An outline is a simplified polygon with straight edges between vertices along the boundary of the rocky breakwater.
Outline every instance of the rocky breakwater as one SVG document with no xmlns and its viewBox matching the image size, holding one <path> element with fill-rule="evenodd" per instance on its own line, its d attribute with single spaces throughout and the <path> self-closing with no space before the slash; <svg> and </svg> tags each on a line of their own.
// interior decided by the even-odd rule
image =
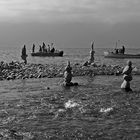
<svg viewBox="0 0 140 140">
<path fill-rule="evenodd" d="M 59 77 L 63 77 L 64 75 L 65 68 L 65 64 L 59 64 L 61 65 L 55 64 L 36 64 L 30 63 L 25 65 L 24 63 L 16 62 L 6 63 L 2 61 L 1 63 L 0 61 L 0 80 L 9 80 L 20 79 L 39 78 L 43 78 L 47 77 L 48 78 Z M 102 65 L 98 63 L 91 63 L 91 64 L 86 66 L 82 64 L 78 63 L 74 64 L 71 64 L 73 77 L 74 76 L 85 76 L 106 75 L 118 75 L 122 74 L 123 69 L 124 68 L 118 65 L 106 65 L 104 64 Z M 140 76 L 140 69 L 136 68 L 134 68 L 132 72 L 132 74 L 139 74 Z"/>
<path fill-rule="evenodd" d="M 51 65 L 45 64 L 47 65 L 37 64 L 26 64 L 25 66 L 25 63 L 15 62 L 8 63 L 2 62 L 0 62 L 0 80 L 8 80 L 21 79 L 38 78 L 42 78 L 46 77 L 50 78 L 57 77 L 62 77 L 63 73 L 62 74 L 63 68 L 63 66 L 52 65 L 50 64 Z"/>
</svg>

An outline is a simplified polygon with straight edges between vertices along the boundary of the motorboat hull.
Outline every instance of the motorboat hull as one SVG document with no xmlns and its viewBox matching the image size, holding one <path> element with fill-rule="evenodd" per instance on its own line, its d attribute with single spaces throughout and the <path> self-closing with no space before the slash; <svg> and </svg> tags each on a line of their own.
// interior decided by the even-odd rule
<svg viewBox="0 0 140 140">
<path fill-rule="evenodd" d="M 63 51 L 59 51 L 61 52 L 53 52 L 55 53 L 49 52 L 50 53 L 46 52 L 39 52 L 31 53 L 31 56 L 46 57 L 55 57 L 59 56 L 62 57 L 63 55 Z"/>
<path fill-rule="evenodd" d="M 140 54 L 116 54 L 112 52 L 104 52 L 104 57 L 107 58 L 116 58 L 120 59 L 125 58 L 123 59 L 128 58 L 132 58 L 136 59 L 139 58 L 140 60 Z"/>
</svg>

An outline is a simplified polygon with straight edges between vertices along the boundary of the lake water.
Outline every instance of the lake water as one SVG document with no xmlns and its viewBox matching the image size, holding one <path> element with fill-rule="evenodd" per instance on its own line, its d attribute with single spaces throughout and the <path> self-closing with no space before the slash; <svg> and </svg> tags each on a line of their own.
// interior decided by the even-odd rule
<svg viewBox="0 0 140 140">
<path fill-rule="evenodd" d="M 32 48 L 27 46 L 27 52 L 28 56 L 27 59 L 29 63 L 37 63 L 46 64 L 55 63 L 60 64 L 65 63 L 63 64 L 67 63 L 67 59 L 68 60 L 73 63 L 82 63 L 88 60 L 89 58 L 90 47 L 88 48 L 63 48 L 59 49 L 64 51 L 64 56 L 62 57 L 47 57 L 43 58 L 37 57 L 33 57 L 30 55 L 31 49 Z M 2 61 L 11 62 L 12 60 L 15 61 L 22 61 L 21 58 L 21 51 L 22 47 L 8 47 L 2 48 L 1 46 L 0 51 L 0 61 Z M 104 51 L 110 50 L 110 51 L 114 49 L 108 48 L 109 49 L 103 48 L 95 48 L 95 61 L 97 61 L 101 63 L 110 64 L 114 64 L 125 65 L 127 60 L 128 59 L 105 59 L 103 55 Z M 139 49 L 133 48 L 126 48 L 126 53 L 129 53 L 136 54 L 140 53 L 140 47 Z M 133 64 L 138 67 L 140 68 L 140 59 L 132 59 Z M 36 48 L 36 51 L 38 51 L 38 48 Z"/>
<path fill-rule="evenodd" d="M 93 77 L 74 77 L 73 81 L 80 83 L 78 87 L 65 88 L 60 85 L 64 79 L 60 78 L 53 78 L 35 79 L 8 81 L 0 81 L 0 138 L 3 140 L 7 139 L 14 140 L 78 140 L 92 140 L 96 139 L 97 140 L 127 139 L 134 140 L 140 138 L 139 130 L 140 132 L 139 118 L 140 120 L 140 106 L 139 102 L 140 98 L 140 92 L 139 85 L 140 77 L 134 76 L 131 86 L 134 91 L 133 93 L 125 93 L 120 90 L 120 85 L 122 81 L 122 77 L 118 76 L 97 76 Z"/>
<path fill-rule="evenodd" d="M 140 139 L 140 103 L 139 105 L 140 97 L 140 90 L 139 86 L 140 82 L 140 76 L 133 76 L 133 80 L 131 82 L 131 87 L 134 92 L 132 93 L 125 93 L 119 89 L 122 82 L 122 76 L 96 76 L 90 77 L 86 76 L 84 77 L 74 77 L 72 81 L 80 83 L 78 87 L 64 88 L 61 84 L 64 80 L 61 78 L 53 78 L 31 79 L 23 79 L 11 81 L 0 81 L 0 139 L 5 140 L 5 139 L 14 140 L 95 140 L 113 140 L 117 139 L 132 140 Z M 64 49 L 64 57 L 56 58 L 34 58 L 29 55 L 29 48 L 28 51 L 28 63 L 40 63 L 44 64 L 49 63 L 65 63 L 69 60 L 74 63 L 82 63 L 88 59 L 90 49 Z M 0 61 L 10 62 L 13 60 L 21 61 L 20 54 L 21 48 L 2 48 L 0 51 Z M 126 62 L 126 59 L 121 60 L 117 59 L 104 59 L 103 53 L 106 49 L 97 48 L 95 56 L 96 61 L 107 64 L 119 64 L 124 66 Z M 140 67 L 139 59 L 132 59 L 133 65 Z M 136 53 L 140 52 L 140 49 L 128 49 L 127 51 L 131 53 Z"/>
</svg>

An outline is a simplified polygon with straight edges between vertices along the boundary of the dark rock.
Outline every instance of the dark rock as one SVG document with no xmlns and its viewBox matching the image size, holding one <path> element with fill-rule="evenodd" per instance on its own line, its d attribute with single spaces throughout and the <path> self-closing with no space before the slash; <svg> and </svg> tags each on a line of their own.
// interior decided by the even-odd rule
<svg viewBox="0 0 140 140">
<path fill-rule="evenodd" d="M 83 66 L 88 66 L 88 62 L 87 60 L 84 64 L 83 62 Z"/>
<path fill-rule="evenodd" d="M 73 86 L 78 86 L 78 83 L 69 82 L 71 83 L 62 82 L 64 83 L 62 85 L 67 87 L 68 85 L 68 87 Z"/>
</svg>

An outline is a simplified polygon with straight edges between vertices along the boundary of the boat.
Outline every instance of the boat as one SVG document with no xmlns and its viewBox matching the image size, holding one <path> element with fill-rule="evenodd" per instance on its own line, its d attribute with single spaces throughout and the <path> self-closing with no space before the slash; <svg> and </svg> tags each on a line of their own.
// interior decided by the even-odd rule
<svg viewBox="0 0 140 140">
<path fill-rule="evenodd" d="M 105 53 L 104 51 L 104 57 L 107 58 L 116 58 L 121 59 L 130 58 L 134 58 L 135 59 L 140 58 L 140 54 L 125 54 L 119 53 L 117 54 L 113 52 L 106 51 Z"/>
<path fill-rule="evenodd" d="M 107 58 L 116 58 L 121 59 L 130 58 L 134 58 L 135 59 L 140 58 L 140 54 L 126 54 L 125 52 L 125 48 L 123 44 L 122 48 L 118 48 L 118 42 L 120 42 L 120 41 L 119 39 L 116 43 L 115 50 L 114 48 L 115 52 L 105 51 L 104 53 L 104 57 Z"/>
<path fill-rule="evenodd" d="M 63 55 L 63 51 L 58 51 L 54 52 L 32 52 L 31 55 L 32 56 L 45 57 L 58 57 L 56 56 L 62 57 Z"/>
</svg>

